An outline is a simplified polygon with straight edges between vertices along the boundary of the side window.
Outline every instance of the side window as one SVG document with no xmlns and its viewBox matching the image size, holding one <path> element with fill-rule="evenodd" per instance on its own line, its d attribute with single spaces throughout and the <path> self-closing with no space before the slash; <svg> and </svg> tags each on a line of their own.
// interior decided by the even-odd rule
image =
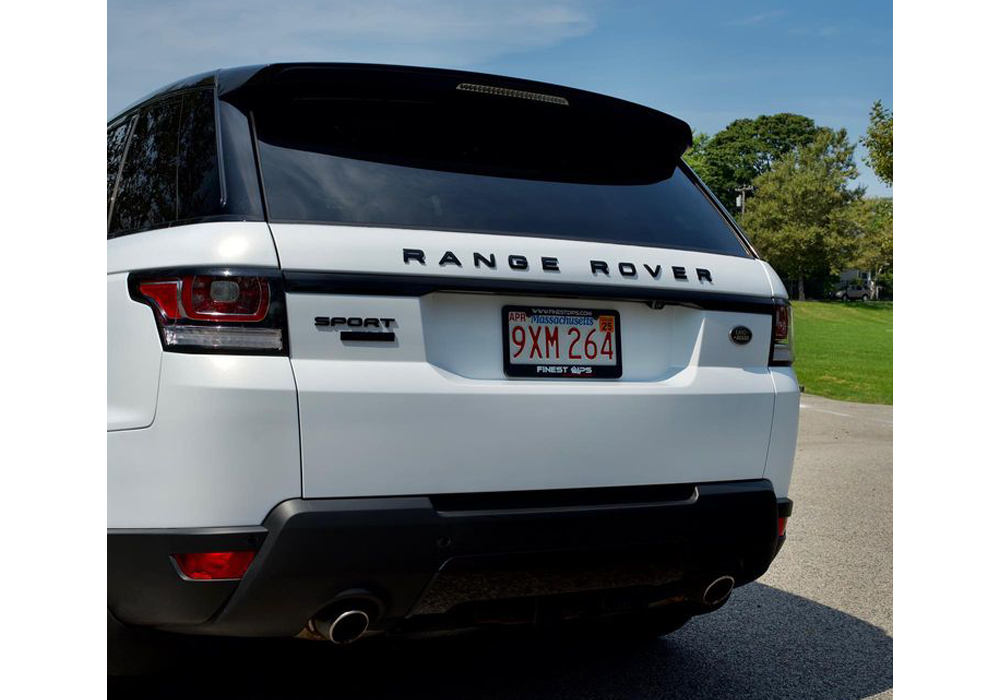
<svg viewBox="0 0 1000 700">
<path fill-rule="evenodd" d="M 110 216 L 114 189 L 124 152 L 129 129 L 132 119 L 127 119 L 116 127 L 108 132 L 107 141 L 108 168 L 107 173 L 107 215 Z"/>
<path fill-rule="evenodd" d="M 179 139 L 178 186 L 177 201 L 177 221 L 202 217 L 221 212 L 221 196 L 217 149 L 214 93 L 210 90 L 201 90 L 183 95 L 182 112 Z"/>
<path fill-rule="evenodd" d="M 181 98 L 176 98 L 153 103 L 139 114 L 126 156 L 108 232 L 108 237 L 152 227 L 175 219 L 177 206 L 177 150 L 181 103 Z"/>
<path fill-rule="evenodd" d="M 223 213 L 216 132 L 214 91 L 197 90 L 153 103 L 142 110 L 137 117 L 132 137 L 125 148 L 127 128 L 120 134 L 115 130 L 109 133 L 109 238 L 180 221 L 195 219 Z M 119 162 L 125 157 L 112 208 L 110 200 L 114 191 L 113 149 L 120 151 L 116 156 Z"/>
</svg>

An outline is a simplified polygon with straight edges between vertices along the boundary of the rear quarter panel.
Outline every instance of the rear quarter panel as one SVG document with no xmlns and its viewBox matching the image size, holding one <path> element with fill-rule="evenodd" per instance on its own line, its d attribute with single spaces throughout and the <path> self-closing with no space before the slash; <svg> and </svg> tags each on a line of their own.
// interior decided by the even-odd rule
<svg viewBox="0 0 1000 700">
<path fill-rule="evenodd" d="M 156 528 L 254 525 L 260 523 L 272 507 L 280 501 L 301 495 L 297 402 L 289 358 L 163 353 L 151 308 L 129 298 L 127 279 L 130 271 L 189 266 L 256 266 L 277 268 L 278 260 L 268 227 L 263 223 L 225 222 L 173 227 L 108 240 L 108 528 Z"/>
</svg>

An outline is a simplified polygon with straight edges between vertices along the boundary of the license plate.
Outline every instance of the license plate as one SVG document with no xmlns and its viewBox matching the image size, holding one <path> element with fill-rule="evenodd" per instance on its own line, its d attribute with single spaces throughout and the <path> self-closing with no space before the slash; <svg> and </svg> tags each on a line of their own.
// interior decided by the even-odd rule
<svg viewBox="0 0 1000 700">
<path fill-rule="evenodd" d="M 515 377 L 590 378 L 619 378 L 622 374 L 620 317 L 617 311 L 609 310 L 531 306 L 506 306 L 502 309 L 504 332 L 504 368 L 506 376 Z"/>
</svg>

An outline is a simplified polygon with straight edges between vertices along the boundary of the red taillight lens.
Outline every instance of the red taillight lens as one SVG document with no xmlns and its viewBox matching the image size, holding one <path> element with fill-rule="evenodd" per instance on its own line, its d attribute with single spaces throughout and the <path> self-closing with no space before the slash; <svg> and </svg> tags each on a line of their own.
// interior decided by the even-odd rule
<svg viewBox="0 0 1000 700">
<path fill-rule="evenodd" d="M 268 280 L 259 277 L 199 275 L 189 275 L 174 279 L 145 281 L 139 284 L 139 291 L 156 304 L 161 314 L 169 320 L 187 319 L 220 322 L 259 322 L 267 316 L 269 301 Z"/>
<path fill-rule="evenodd" d="M 788 519 L 787 517 L 778 517 L 778 537 L 785 536 L 787 523 Z"/>
<path fill-rule="evenodd" d="M 181 284 L 180 280 L 164 280 L 144 282 L 139 285 L 139 289 L 142 294 L 155 304 L 161 315 L 168 319 L 176 320 L 181 318 L 180 293 Z"/>
<path fill-rule="evenodd" d="M 794 359 L 792 312 L 792 307 L 784 300 L 776 300 L 773 313 L 772 347 L 770 365 L 775 366 L 786 366 L 791 365 Z"/>
<path fill-rule="evenodd" d="M 173 556 L 181 572 L 188 578 L 202 580 L 225 579 L 237 579 L 242 577 L 254 559 L 256 552 L 252 551 L 229 551 L 227 552 L 190 553 L 180 553 Z"/>
<path fill-rule="evenodd" d="M 186 317 L 190 319 L 223 322 L 258 322 L 266 318 L 269 302 L 268 282 L 258 277 L 227 277 L 203 275 L 183 277 L 181 296 Z"/>
<path fill-rule="evenodd" d="M 273 272 L 244 274 L 240 271 L 221 270 L 217 272 L 205 271 L 137 274 L 131 282 L 132 297 L 154 308 L 165 349 L 188 352 L 212 352 L 254 354 L 286 354 L 284 339 L 284 295 L 280 274 Z"/>
<path fill-rule="evenodd" d="M 775 312 L 774 329 L 774 340 L 787 340 L 789 328 L 790 306 L 776 306 Z"/>
</svg>

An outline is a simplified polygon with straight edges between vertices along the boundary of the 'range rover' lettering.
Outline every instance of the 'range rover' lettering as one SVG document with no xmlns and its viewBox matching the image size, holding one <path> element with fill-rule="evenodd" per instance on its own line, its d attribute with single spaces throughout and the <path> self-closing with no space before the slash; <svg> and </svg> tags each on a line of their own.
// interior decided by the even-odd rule
<svg viewBox="0 0 1000 700">
<path fill-rule="evenodd" d="M 605 260 L 589 260 L 591 274 L 611 277 L 613 268 L 621 278 L 640 279 L 639 265 L 631 261 L 621 261 L 610 263 Z M 472 255 L 473 264 L 475 268 L 497 269 L 497 253 L 486 253 L 475 251 Z M 408 265 L 412 263 L 426 265 L 427 254 L 422 249 L 404 248 L 402 251 L 404 263 Z M 532 268 L 528 257 L 520 254 L 507 255 L 507 264 L 512 271 L 527 271 Z M 464 267 L 461 258 L 454 251 L 447 250 L 440 256 L 438 264 L 441 267 L 451 266 Z M 558 258 L 550 256 L 540 256 L 540 269 L 549 272 L 561 272 Z M 640 263 L 642 268 L 647 276 L 654 280 L 660 280 L 664 268 L 661 264 Z M 676 281 L 686 282 L 690 281 L 685 266 L 671 266 L 673 277 Z M 699 283 L 714 283 L 711 271 L 704 268 L 695 268 L 696 277 Z"/>
</svg>

